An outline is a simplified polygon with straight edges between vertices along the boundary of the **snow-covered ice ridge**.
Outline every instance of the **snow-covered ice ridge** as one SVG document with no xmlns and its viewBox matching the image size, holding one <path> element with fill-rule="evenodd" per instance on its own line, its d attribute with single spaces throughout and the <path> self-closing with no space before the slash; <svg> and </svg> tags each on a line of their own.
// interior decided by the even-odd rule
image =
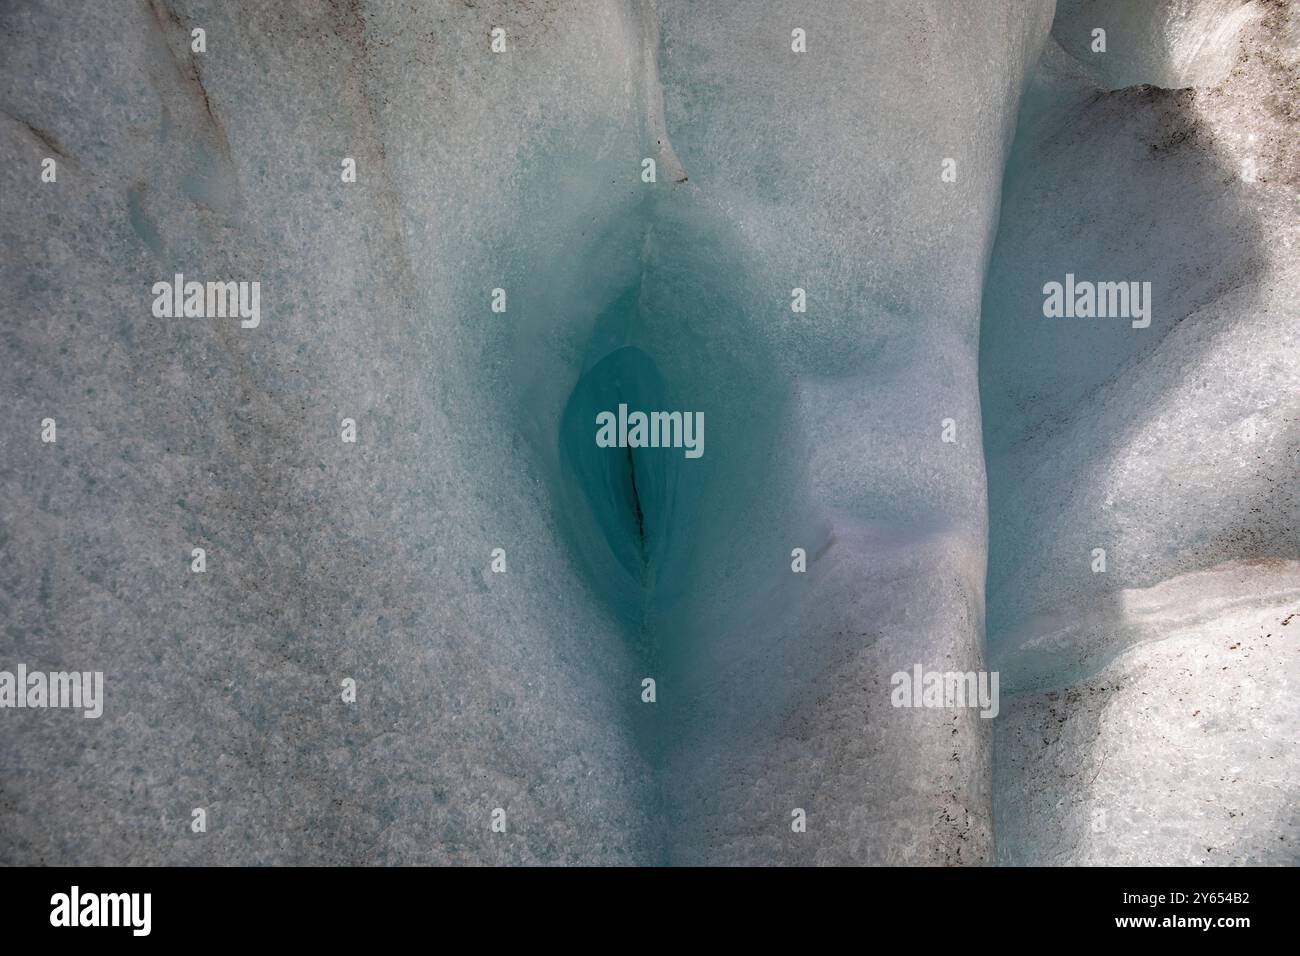
<svg viewBox="0 0 1300 956">
<path fill-rule="evenodd" d="M 1300 408 L 1296 4 L 1274 0 L 755 0 L 741 4 L 621 0 L 85 3 L 19 1 L 0 6 L 0 396 L 0 667 L 104 672 L 103 717 L 0 709 L 0 863 L 1296 863 Z M 597 414 L 621 407 L 707 416 L 708 454 L 596 443 Z M 891 674 L 1000 672 L 998 713 L 890 705 Z M 154 287 L 176 276 L 259 288 L 256 324 L 184 307 L 156 316 Z M 1138 283 L 1144 315 L 1044 310 L 1045 284 Z"/>
</svg>

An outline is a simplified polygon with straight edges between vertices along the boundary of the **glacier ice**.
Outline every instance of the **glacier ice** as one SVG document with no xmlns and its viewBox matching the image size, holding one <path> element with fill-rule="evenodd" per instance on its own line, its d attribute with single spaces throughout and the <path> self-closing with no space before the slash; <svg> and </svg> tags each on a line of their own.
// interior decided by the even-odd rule
<svg viewBox="0 0 1300 956">
<path fill-rule="evenodd" d="M 98 722 L 0 714 L 0 863 L 913 863 L 1195 861 L 1194 842 L 1218 848 L 1205 861 L 1294 859 L 1294 669 L 1281 620 L 1296 605 L 1296 411 L 1294 15 L 1270 4 L 1018 2 L 505 2 L 103 3 L 76 8 L 29 0 L 0 8 L 3 326 L 1 662 L 103 669 L 109 703 Z M 1039 289 L 1065 273 L 1151 280 L 1159 306 L 1150 328 L 1044 323 Z M 596 453 L 594 415 L 619 405 L 700 411 L 708 425 L 707 454 Z M 261 325 L 151 318 L 149 288 L 172 276 L 261 279 Z M 988 662 L 1003 673 L 1002 715 L 891 707 L 894 671 L 983 669 Z M 1091 60 L 1085 34 L 1104 15 L 1113 56 Z M 58 188 L 31 185 L 45 155 L 59 158 Z M 60 421 L 56 446 L 31 439 L 47 414 Z M 793 27 L 805 29 L 816 54 L 789 55 Z M 188 829 L 194 806 L 213 821 L 201 840 Z M 1086 568 L 1095 546 L 1111 555 L 1105 577 Z M 188 553 L 202 543 L 210 570 L 190 574 Z M 358 704 L 339 704 L 341 678 L 357 680 Z M 357 182 L 340 185 L 340 158 L 356 158 Z M 193 54 L 188 31 L 203 26 L 209 53 Z M 357 422 L 357 443 L 339 442 L 340 419 Z M 808 811 L 808 832 L 791 832 L 793 807 Z M 807 574 L 791 574 L 792 549 L 807 552 Z M 1141 814 L 1123 801 L 1156 787 Z M 1178 692 L 1216 703 L 1173 707 Z M 1253 156 L 1258 182 L 1233 176 Z"/>
<path fill-rule="evenodd" d="M 1060 3 L 1051 40 L 1026 89 L 1017 140 L 1006 171 L 999 232 L 984 293 L 981 327 L 981 387 L 989 488 L 988 640 L 990 660 L 1003 672 L 1004 715 L 995 725 L 994 784 L 999 858 L 1012 863 L 1295 863 L 1297 832 L 1297 663 L 1288 622 L 1300 599 L 1300 267 L 1295 110 L 1300 31 L 1295 6 L 1207 2 L 1136 5 Z M 1042 301 L 1042 283 L 1069 273 L 1152 280 L 1155 314 L 1147 330 L 1108 320 L 1029 320 Z M 1083 38 L 1098 21 L 1111 25 L 1112 52 L 1090 57 Z M 1092 554 L 1105 549 L 1106 572 L 1093 574 Z"/>
</svg>

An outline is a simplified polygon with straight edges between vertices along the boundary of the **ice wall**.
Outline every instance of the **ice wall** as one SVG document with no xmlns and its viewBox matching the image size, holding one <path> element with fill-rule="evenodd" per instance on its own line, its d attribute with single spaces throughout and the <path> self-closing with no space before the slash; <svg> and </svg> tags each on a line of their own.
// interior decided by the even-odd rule
<svg viewBox="0 0 1300 956">
<path fill-rule="evenodd" d="M 152 2 L 6 5 L 2 17 L 3 356 L 4 661 L 105 670 L 109 701 L 99 722 L 36 713 L 5 714 L 2 860 L 92 863 L 583 862 L 979 862 L 990 858 L 988 731 L 972 713 L 890 708 L 892 671 L 980 667 L 986 529 L 976 364 L 980 289 L 1022 77 L 1049 29 L 1051 3 L 536 3 Z M 619 396 L 669 402 L 706 415 L 705 456 L 593 460 L 566 419 Z M 150 287 L 180 271 L 189 278 L 262 281 L 262 325 L 151 318 Z M 59 158 L 58 184 L 31 185 L 44 156 Z M 45 416 L 60 422 L 55 446 L 33 438 Z M 808 811 L 809 833 L 792 838 L 794 807 Z M 191 548 L 207 548 L 207 572 L 190 572 Z M 658 679 L 657 703 L 641 702 L 643 678 Z M 808 573 L 791 573 L 792 549 L 807 551 Z M 340 181 L 342 158 L 356 159 L 357 183 Z M 339 699 L 345 677 L 359 682 L 355 705 Z M 208 810 L 206 835 L 188 827 L 196 807 Z M 343 418 L 356 420 L 357 443 L 340 441 Z M 506 833 L 490 831 L 492 809 L 507 811 Z M 807 312 L 791 311 L 793 289 L 805 289 Z"/>
<path fill-rule="evenodd" d="M 1018 863 L 1172 863 L 1295 862 L 1297 744 L 1295 612 L 1299 611 L 1300 314 L 1297 310 L 1297 20 L 1293 4 L 1061 4 L 1050 44 L 1029 87 L 1006 179 L 999 232 L 985 293 L 981 334 L 981 380 L 990 491 L 989 650 L 1009 697 L 995 737 L 995 814 L 1001 859 Z M 1122 318 L 1044 318 L 1044 285 L 1069 273 L 1084 281 L 1150 281 L 1153 306 L 1147 329 Z M 1212 69 L 1189 66 L 1196 50 L 1232 56 Z M 1107 28 L 1108 52 L 1092 54 L 1086 39 L 1095 27 Z M 1179 90 L 1123 83 L 1195 83 Z M 1095 549 L 1105 549 L 1105 571 L 1097 571 Z"/>
<path fill-rule="evenodd" d="M 598 299 L 611 272 L 635 273 L 635 244 L 601 245 L 637 196 L 635 174 L 600 192 L 640 155 L 638 45 L 626 10 L 595 0 L 548 12 L 515 4 L 6 3 L 0 73 L 3 260 L 3 526 L 4 662 L 104 670 L 108 705 L 98 722 L 58 712 L 6 712 L 0 746 L 3 862 L 214 863 L 646 862 L 660 857 L 647 817 L 648 773 L 627 726 L 639 679 L 617 621 L 592 598 L 560 533 L 552 494 L 506 389 L 515 340 L 532 333 L 564 349 L 586 290 Z M 194 279 L 260 279 L 264 287 L 259 329 L 215 319 L 154 320 L 149 288 L 179 270 Z M 45 155 L 59 158 L 58 185 L 32 185 Z M 492 25 L 506 28 L 511 51 L 497 60 L 487 44 Z M 44 416 L 58 419 L 57 445 L 33 441 Z M 207 548 L 207 573 L 190 573 L 190 550 Z M 207 808 L 208 833 L 191 833 L 191 809 Z M 207 55 L 190 52 L 191 28 L 206 29 Z M 491 290 L 508 289 L 508 313 L 491 312 Z M 358 681 L 357 704 L 341 703 L 342 678 Z M 357 159 L 357 183 L 341 182 L 341 158 Z M 357 443 L 341 443 L 343 417 L 357 421 Z M 507 833 L 491 832 L 490 812 L 506 809 Z M 507 573 L 489 572 L 496 547 L 506 550 Z M 533 374 L 553 372 L 536 353 Z"/>
<path fill-rule="evenodd" d="M 695 317 L 676 333 L 692 340 L 690 382 L 725 389 L 727 378 L 707 373 L 714 356 L 733 356 L 770 384 L 755 402 L 745 388 L 719 396 L 714 437 L 719 480 L 709 488 L 695 541 L 693 586 L 660 627 L 680 708 L 673 713 L 663 781 L 673 833 L 670 858 L 682 862 L 978 862 L 991 856 L 986 724 L 970 712 L 898 709 L 889 706 L 890 674 L 921 662 L 928 671 L 981 667 L 985 517 L 975 362 L 979 293 L 1021 77 L 1046 32 L 1051 6 L 989 3 L 666 5 L 663 10 L 661 70 L 667 131 L 689 182 L 660 199 L 647 275 L 647 316 L 656 328 L 670 328 L 676 309 Z M 764 443 L 762 481 L 728 466 L 729 448 L 750 435 Z M 804 28 L 816 53 L 790 59 L 791 30 Z M 797 806 L 808 811 L 808 833 L 776 825 Z M 808 574 L 789 573 L 793 546 L 808 550 Z M 808 313 L 791 313 L 791 289 L 807 290 Z M 945 157 L 957 160 L 957 183 L 940 181 Z M 941 442 L 944 418 L 956 421 L 957 444 Z M 697 286 L 704 275 L 728 291 L 726 299 Z"/>
<path fill-rule="evenodd" d="M 682 863 L 989 862 L 1034 862 L 1294 862 L 1297 595 L 1296 24 L 1293 4 L 1062 2 L 1011 144 L 1023 80 L 1050 29 L 1052 3 L 848 3 L 211 3 L 7 4 L 0 13 L 1 302 L 0 418 L 0 665 L 104 670 L 108 699 L 97 722 L 61 712 L 5 712 L 0 748 L 0 861 L 102 863 Z M 587 419 L 619 399 L 705 414 L 705 452 L 596 456 Z M 890 707 L 892 672 L 982 668 L 987 543 L 989 651 L 1005 693 L 996 739 L 974 712 Z M 1042 285 L 1065 276 L 1152 282 L 1152 324 L 1042 318 Z M 262 281 L 262 325 L 151 316 L 152 283 L 186 277 Z M 1090 52 L 1093 26 L 1107 27 L 1107 54 Z M 57 183 L 38 182 L 43 158 L 58 160 Z M 58 420 L 57 444 L 37 440 L 45 417 Z M 207 549 L 207 571 L 190 572 L 191 548 Z M 791 573 L 792 549 L 807 551 L 808 573 Z M 342 158 L 357 160 L 357 183 L 341 182 Z"/>
</svg>

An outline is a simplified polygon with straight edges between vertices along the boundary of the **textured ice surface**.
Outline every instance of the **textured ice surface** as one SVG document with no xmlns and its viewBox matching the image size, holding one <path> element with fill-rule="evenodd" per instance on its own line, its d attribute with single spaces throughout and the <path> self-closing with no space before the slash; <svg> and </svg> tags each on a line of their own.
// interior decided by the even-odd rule
<svg viewBox="0 0 1300 956">
<path fill-rule="evenodd" d="M 981 380 L 990 494 L 988 649 L 1011 699 L 997 729 L 995 755 L 999 854 L 1010 862 L 1295 862 L 1297 801 L 1296 632 L 1279 624 L 1297 607 L 1300 548 L 1300 193 L 1296 146 L 1297 28 L 1295 8 L 1282 4 L 1207 4 L 1153 4 L 1166 13 L 1130 25 L 1116 4 L 1062 5 L 1052 34 L 1074 57 L 1050 43 L 1030 84 L 1004 191 L 999 233 L 986 288 L 981 329 Z M 1044 319 L 1042 285 L 1069 272 L 1082 279 L 1151 280 L 1155 307 L 1147 330 L 1116 319 Z M 1188 49 L 1220 46 L 1227 24 L 1235 24 L 1231 70 L 1215 69 L 1215 84 L 1175 90 L 1144 86 L 1101 91 L 1117 71 L 1131 81 L 1162 82 Z M 1107 24 L 1112 53 L 1092 56 L 1077 32 Z M 1107 571 L 1092 573 L 1092 549 L 1106 549 Z"/>
<path fill-rule="evenodd" d="M 1278 9 L 1286 4 L 1254 2 L 1247 0 L 1058 0 L 1052 35 L 1078 61 L 1086 63 L 1103 88 L 1112 89 L 1141 84 L 1170 88 L 1214 85 L 1225 79 L 1238 60 L 1240 30 L 1263 15 L 1267 8 Z M 1093 48 L 1101 38 L 1093 32 L 1104 30 L 1105 55 L 1096 55 Z"/>
<path fill-rule="evenodd" d="M 618 228 L 592 179 L 610 181 L 641 150 L 627 50 L 630 24 L 599 1 L 546 17 L 500 5 L 428 5 L 84 3 L 75 19 L 59 4 L 6 4 L 3 11 L 4 284 L 3 429 L 5 661 L 105 670 L 109 706 L 99 722 L 40 712 L 5 712 L 2 858 L 8 862 L 625 862 L 658 858 L 645 813 L 649 773 L 626 728 L 639 677 L 617 623 L 587 592 L 561 539 L 541 460 L 527 450 L 519 406 L 503 388 L 512 334 L 545 321 L 560 344 L 582 281 L 608 264 L 580 257 L 583 228 Z M 148 288 L 178 269 L 193 277 L 262 280 L 262 326 L 252 334 L 229 322 L 151 320 Z M 57 188 L 33 189 L 27 171 L 55 146 L 62 158 Z M 484 38 L 493 23 L 505 24 L 518 44 L 507 65 L 492 59 Z M 32 424 L 49 414 L 60 422 L 57 446 L 32 442 Z M 549 308 L 530 293 L 536 284 L 570 291 L 569 309 Z M 492 287 L 510 287 L 510 323 L 488 310 Z M 208 547 L 208 573 L 189 573 L 190 547 Z M 189 28 L 206 28 L 209 54 L 190 55 Z M 488 830 L 492 808 L 508 809 L 508 838 Z M 208 808 L 209 833 L 190 834 L 192 807 Z M 341 157 L 358 159 L 358 183 L 340 183 Z M 508 574 L 488 572 L 493 547 L 507 549 Z M 358 680 L 358 704 L 340 703 L 340 680 Z M 339 442 L 342 417 L 358 421 L 357 444 Z M 552 208 L 529 208 L 532 195 L 551 196 Z"/>
<path fill-rule="evenodd" d="M 5 859 L 102 862 L 435 861 L 976 861 L 990 857 L 987 732 L 968 714 L 888 708 L 888 674 L 900 669 L 980 666 L 985 522 L 976 371 L 978 296 L 1021 79 L 1050 25 L 1050 3 L 745 5 L 380 3 L 217 4 L 87 4 L 76 23 L 44 3 L 10 4 L 3 13 L 6 231 L 4 340 L 6 653 L 50 669 L 71 660 L 106 670 L 111 705 L 96 724 L 20 713 L 4 737 Z M 641 471 L 642 521 L 618 514 L 607 495 L 624 486 L 580 455 L 560 427 L 569 403 L 619 393 L 601 362 L 620 349 L 644 359 L 625 375 L 707 417 L 708 453 Z M 173 274 L 263 281 L 263 321 L 255 336 L 213 321 L 150 321 L 146 289 Z M 63 157 L 58 189 L 32 190 L 26 175 L 53 148 Z M 30 442 L 31 422 L 58 417 L 58 446 Z M 208 807 L 212 832 L 195 840 L 185 825 L 192 807 Z M 940 158 L 959 160 L 960 188 L 937 188 Z M 792 28 L 807 29 L 818 55 L 790 54 Z M 337 702 L 341 677 L 360 681 L 358 706 Z M 790 809 L 800 806 L 815 824 L 793 842 Z M 188 573 L 189 548 L 209 548 L 208 573 Z M 340 187 L 340 157 L 356 157 L 360 181 Z M 660 681 L 655 708 L 640 703 L 642 676 Z M 355 447 L 338 442 L 340 418 L 359 422 Z M 488 832 L 489 811 L 508 810 L 508 835 Z M 190 54 L 191 27 L 207 30 L 208 54 Z M 491 548 L 506 549 L 508 574 L 488 572 Z M 792 548 L 808 550 L 809 573 L 790 574 Z M 936 440 L 946 417 L 959 423 L 956 446 Z M 644 156 L 660 163 L 653 188 L 639 180 Z M 790 312 L 792 288 L 808 289 L 808 313 Z M 493 56 L 487 37 L 499 25 L 509 50 Z M 505 315 L 488 309 L 496 287 L 509 295 Z"/>
<path fill-rule="evenodd" d="M 1008 1 L 832 2 L 200 2 L 114 2 L 0 6 L 0 396 L 0 665 L 104 670 L 108 701 L 100 721 L 52 711 L 0 713 L 0 863 L 981 863 L 1000 855 L 1014 861 L 1192 860 L 1283 860 L 1294 843 L 1294 641 L 1296 419 L 1294 27 L 1277 4 L 1158 5 L 1148 17 L 1103 4 Z M 580 420 L 619 398 L 705 412 L 706 456 L 594 457 Z M 1149 332 L 1044 324 L 1039 287 L 1067 271 L 1151 279 L 1160 305 Z M 891 708 L 892 672 L 982 668 L 988 547 L 990 651 L 1010 682 L 997 736 L 972 711 Z M 262 324 L 151 318 L 149 288 L 175 274 L 262 281 Z M 1109 17 L 1112 60 L 1086 64 L 1084 31 L 1097 10 Z M 1217 84 L 1186 91 L 1122 88 L 1132 82 Z M 58 157 L 58 185 L 36 183 L 42 157 Z M 1104 580 L 1087 572 L 1094 546 L 1111 553 Z M 56 446 L 35 440 L 45 416 L 59 420 Z M 811 53 L 790 53 L 791 29 L 806 29 Z M 208 809 L 208 833 L 190 833 L 191 808 Z M 1235 172 L 1248 154 L 1261 169 L 1249 186 Z M 194 546 L 208 548 L 208 572 L 189 572 Z M 357 159 L 358 182 L 339 182 L 343 156 Z M 344 676 L 358 680 L 357 704 L 339 701 Z M 808 811 L 808 833 L 791 833 L 791 808 Z M 342 418 L 357 420 L 357 444 L 339 442 Z M 190 52 L 191 28 L 206 29 L 208 53 Z M 1136 789 L 1159 794 L 1140 811 L 1125 803 Z M 808 551 L 808 573 L 790 573 L 794 547 Z M 657 183 L 640 181 L 643 158 L 657 159 Z M 658 680 L 655 705 L 640 701 L 645 676 Z M 507 833 L 490 832 L 494 807 L 507 810 Z M 793 288 L 807 290 L 808 312 L 790 311 Z M 939 180 L 942 159 L 957 161 L 957 183 Z M 1034 77 L 1011 152 L 1024 79 Z"/>
<path fill-rule="evenodd" d="M 1180 575 L 1147 589 L 1127 589 L 1116 594 L 1119 613 L 1111 608 L 1074 609 L 1057 630 L 1040 630 L 1031 649 L 1034 661 L 1056 654 L 1076 663 L 1101 641 L 1117 641 L 1122 651 L 1073 680 L 1025 686 L 1034 673 L 1015 673 L 1021 689 L 1003 701 L 1003 712 L 995 723 L 995 811 L 999 860 L 1016 864 L 1194 865 L 1295 864 L 1300 813 L 1295 794 L 1300 771 L 1298 682 L 1300 666 L 1295 628 L 1300 625 L 1300 561 L 1260 563 L 1233 562 L 1212 570 Z"/>
<path fill-rule="evenodd" d="M 918 662 L 937 670 L 980 668 L 985 523 L 975 364 L 979 291 L 1021 76 L 1047 29 L 1047 5 L 881 4 L 767 5 L 757 20 L 751 6 L 663 3 L 661 74 L 667 130 L 690 184 L 665 196 L 653 231 L 647 295 L 652 313 L 669 315 L 703 274 L 728 289 L 729 304 L 700 289 L 702 312 L 676 334 L 693 338 L 699 365 L 684 371 L 731 393 L 709 426 L 720 437 L 758 433 L 757 475 L 730 468 L 725 442 L 697 531 L 693 585 L 659 629 L 673 652 L 672 686 L 684 703 L 674 712 L 664 774 L 674 859 L 684 862 L 975 862 L 989 857 L 986 727 L 969 712 L 894 709 L 888 705 L 889 676 Z M 758 421 L 750 418 L 761 406 L 708 367 L 719 353 L 748 368 L 776 394 Z M 789 30 L 803 26 L 824 51 L 788 63 Z M 767 821 L 789 817 L 790 807 L 805 807 L 814 825 L 798 836 Z M 937 165 L 943 156 L 958 157 L 961 189 L 940 189 Z M 696 222 L 708 222 L 706 249 L 728 249 L 730 259 L 701 264 Z M 808 549 L 809 574 L 789 574 L 790 546 Z M 792 287 L 808 289 L 808 314 L 790 314 Z M 944 417 L 960 423 L 956 447 L 938 441 Z M 945 282 L 928 279 L 942 261 Z"/>
</svg>

